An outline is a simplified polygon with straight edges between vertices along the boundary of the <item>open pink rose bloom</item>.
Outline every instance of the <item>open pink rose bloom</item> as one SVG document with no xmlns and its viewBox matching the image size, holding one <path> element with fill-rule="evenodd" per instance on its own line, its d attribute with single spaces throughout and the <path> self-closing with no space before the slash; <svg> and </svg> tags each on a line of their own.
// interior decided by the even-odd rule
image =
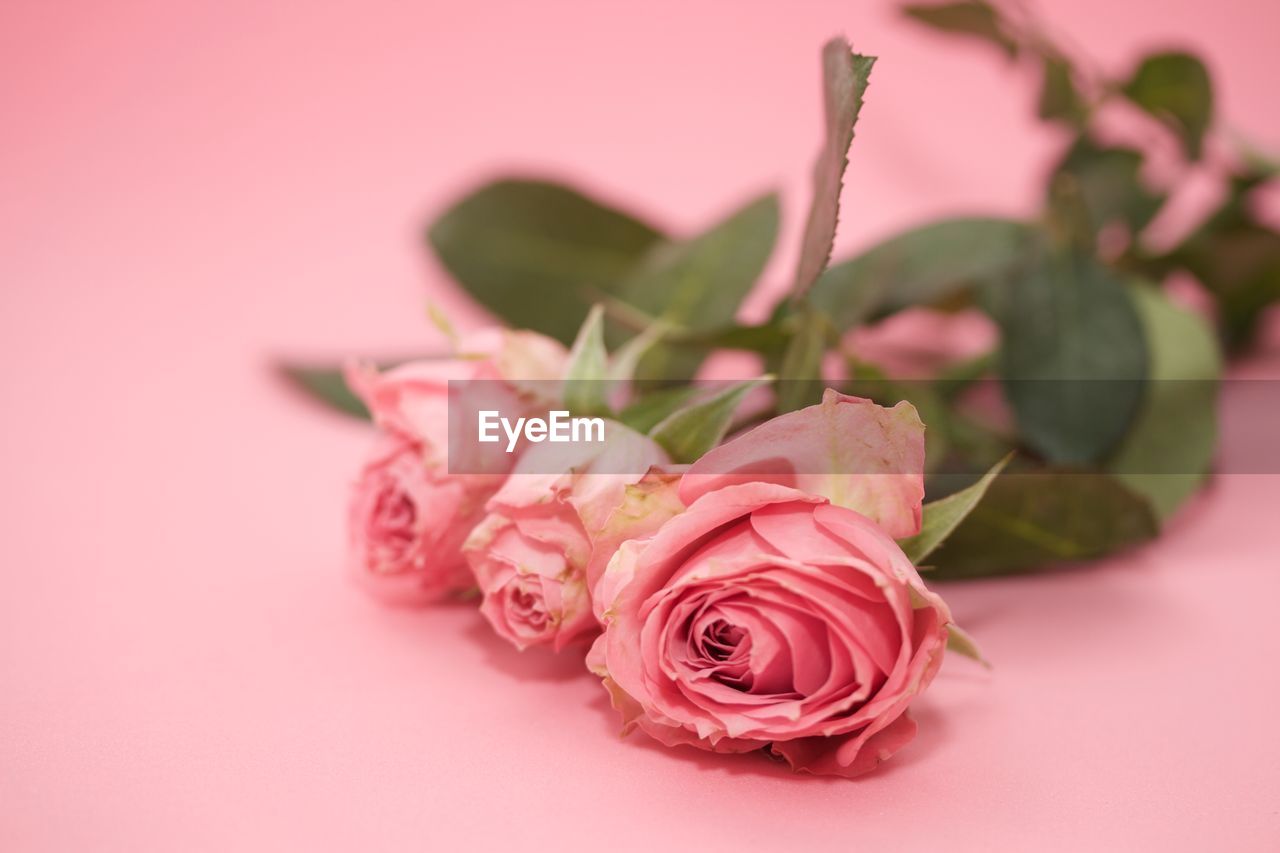
<svg viewBox="0 0 1280 853">
<path fill-rule="evenodd" d="M 589 665 L 604 681 L 628 729 L 638 727 L 666 745 L 686 744 L 723 753 L 765 749 L 802 771 L 853 776 L 870 770 L 911 740 L 916 730 L 906 707 L 930 682 L 942 661 L 951 616 L 944 602 L 929 590 L 886 528 L 903 537 L 919 531 L 923 429 L 909 406 L 887 411 L 867 401 L 829 393 L 823 404 L 777 418 L 714 452 L 760 462 L 766 453 L 856 453 L 877 458 L 884 469 L 844 468 L 858 473 L 818 477 L 804 459 L 773 459 L 771 478 L 823 489 L 846 505 L 836 505 L 825 495 L 771 482 L 735 480 L 719 487 L 695 465 L 680 490 L 692 499 L 687 509 L 648 538 L 629 541 L 614 556 L 596 590 L 606 629 L 591 651 Z M 846 428 L 859 420 L 869 428 L 835 444 L 826 444 L 836 423 Z M 808 438 L 788 445 L 786 436 Z M 905 458 L 915 473 L 901 470 Z"/>
</svg>

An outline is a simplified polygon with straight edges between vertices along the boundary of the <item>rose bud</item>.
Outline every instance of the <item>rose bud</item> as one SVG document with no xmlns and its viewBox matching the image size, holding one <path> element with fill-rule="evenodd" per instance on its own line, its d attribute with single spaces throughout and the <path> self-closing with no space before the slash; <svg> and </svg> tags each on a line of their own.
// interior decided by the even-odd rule
<svg viewBox="0 0 1280 853">
<path fill-rule="evenodd" d="M 537 444 L 526 450 L 504 486 L 488 503 L 486 516 L 465 543 L 464 553 L 484 597 L 481 611 L 499 635 L 521 649 L 534 645 L 550 645 L 557 651 L 576 638 L 598 630 L 590 593 L 593 560 L 600 564 L 598 575 L 622 538 L 649 533 L 672 514 L 618 512 L 624 507 L 634 509 L 627 496 L 646 476 L 648 468 L 669 462 L 666 453 L 649 439 L 616 422 L 606 421 L 603 443 Z"/>
<path fill-rule="evenodd" d="M 461 546 L 494 486 L 479 477 L 451 477 L 425 462 L 419 445 L 400 436 L 384 436 L 366 464 L 355 487 L 349 513 L 350 556 L 354 577 L 372 593 L 392 603 L 423 603 L 437 600 L 475 585 L 461 555 Z"/>
<path fill-rule="evenodd" d="M 462 543 L 483 514 L 485 503 L 500 487 L 516 457 L 502 453 L 468 456 L 468 443 L 451 453 L 448 440 L 450 415 L 473 404 L 504 408 L 506 412 L 539 411 L 548 403 L 538 395 L 554 390 L 567 354 L 560 343 L 535 333 L 490 328 L 463 338 L 455 358 L 413 361 L 381 373 L 369 365 L 349 365 L 346 382 L 367 405 L 376 424 L 385 434 L 359 479 L 350 514 L 352 561 L 359 581 L 377 595 L 398 602 L 429 602 L 473 585 L 461 551 Z M 473 380 L 459 393 L 450 394 L 450 380 Z"/>
<path fill-rule="evenodd" d="M 470 408 L 487 407 L 512 415 L 545 410 L 549 391 L 553 391 L 565 367 L 567 352 L 559 342 L 533 332 L 490 328 L 467 335 L 458 344 L 453 358 L 413 360 L 381 373 L 370 364 L 349 364 L 346 373 L 347 384 L 366 404 L 376 424 L 385 431 L 421 444 L 428 459 L 443 458 L 447 455 L 451 406 L 458 407 L 458 390 L 451 399 L 449 382 L 472 381 L 463 402 Z M 463 419 L 455 412 L 455 420 L 473 426 L 476 418 Z M 486 460 L 503 460 L 505 454 L 488 454 Z"/>
</svg>

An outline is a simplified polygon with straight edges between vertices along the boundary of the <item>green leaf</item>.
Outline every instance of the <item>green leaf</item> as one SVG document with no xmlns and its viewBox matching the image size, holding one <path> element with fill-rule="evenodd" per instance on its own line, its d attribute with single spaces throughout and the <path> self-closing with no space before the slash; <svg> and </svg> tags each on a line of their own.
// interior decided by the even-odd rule
<svg viewBox="0 0 1280 853">
<path fill-rule="evenodd" d="M 279 368 L 282 375 L 296 387 L 313 399 L 331 409 L 353 417 L 369 420 L 370 414 L 364 403 L 347 387 L 341 368 L 306 366 L 291 364 L 282 364 Z"/>
<path fill-rule="evenodd" d="M 946 3 L 938 5 L 905 5 L 902 10 L 906 16 L 934 29 L 947 33 L 975 37 L 995 46 L 1011 58 L 1017 57 L 1019 46 L 1009 33 L 1006 24 L 993 6 L 980 0 L 967 0 L 963 2 Z"/>
<path fill-rule="evenodd" d="M 941 369 L 938 378 L 942 384 L 941 395 L 947 399 L 951 399 L 975 382 L 990 374 L 996 363 L 996 354 L 994 350 L 949 364 Z"/>
<path fill-rule="evenodd" d="M 826 44 L 823 51 L 825 126 L 824 142 L 813 171 L 813 197 L 803 234 L 793 293 L 803 297 L 829 263 L 837 226 L 843 177 L 848 161 L 847 157 L 875 58 L 853 53 L 847 40 L 835 37 Z"/>
<path fill-rule="evenodd" d="M 610 413 L 607 401 L 608 382 L 606 382 L 608 358 L 603 335 L 603 307 L 595 304 L 591 309 L 578 334 L 570 351 L 565 375 L 564 390 L 564 404 L 574 415 L 585 416 Z"/>
<path fill-rule="evenodd" d="M 790 338 L 783 328 L 783 323 L 772 321 L 760 325 L 746 326 L 734 324 L 709 331 L 675 336 L 671 336 L 681 345 L 702 347 L 712 349 L 731 349 L 762 353 L 782 352 Z"/>
<path fill-rule="evenodd" d="M 1227 346 L 1238 352 L 1251 344 L 1256 336 L 1260 320 L 1265 310 L 1280 301 L 1280 234 L 1261 225 L 1246 225 L 1211 235 L 1198 250 L 1192 267 L 1203 272 L 1196 276 L 1214 293 L 1218 304 L 1222 330 Z"/>
<path fill-rule="evenodd" d="M 1183 52 L 1167 52 L 1150 55 L 1143 60 L 1122 90 L 1131 101 L 1170 127 L 1178 136 L 1188 157 L 1194 161 L 1201 156 L 1204 136 L 1212 121 L 1213 93 L 1207 69 L 1197 57 Z"/>
<path fill-rule="evenodd" d="M 1241 161 L 1237 173 L 1233 176 L 1236 181 L 1241 183 L 1245 189 L 1251 189 L 1280 176 L 1280 160 L 1270 153 L 1255 146 L 1247 140 L 1236 139 L 1236 152 Z"/>
<path fill-rule="evenodd" d="M 705 399 L 691 404 L 674 412 L 659 423 L 649 432 L 649 436 L 666 450 L 676 463 L 692 463 L 720 442 L 729 429 L 736 409 L 749 391 L 770 381 L 772 377 L 763 377 L 734 384 Z"/>
<path fill-rule="evenodd" d="M 991 665 L 982 654 L 973 637 L 953 622 L 948 626 L 947 649 L 948 653 L 955 653 L 970 658 L 990 670 Z"/>
<path fill-rule="evenodd" d="M 772 251 L 780 222 L 777 195 L 769 194 L 755 200 L 707 232 L 689 240 L 659 244 L 615 289 L 620 301 L 679 330 L 713 331 L 732 322 L 742 301 L 758 279 Z M 691 376 L 703 357 L 701 352 L 658 345 L 642 361 L 638 376 L 673 381 Z"/>
<path fill-rule="evenodd" d="M 1164 201 L 1163 196 L 1148 189 L 1141 176 L 1143 157 L 1137 150 L 1120 147 L 1102 147 L 1083 136 L 1072 146 L 1054 172 L 1054 181 L 1070 181 L 1081 199 L 1095 232 L 1114 221 L 1124 222 L 1134 234 L 1142 230 L 1152 219 Z"/>
<path fill-rule="evenodd" d="M 962 218 L 935 222 L 904 232 L 877 245 L 850 260 L 832 266 L 819 278 L 809 296 L 811 304 L 830 316 L 837 329 L 847 329 L 913 305 L 933 305 L 983 285 L 1005 279 L 1027 256 L 1036 234 L 1030 226 L 1017 221 L 992 218 Z"/>
<path fill-rule="evenodd" d="M 914 564 L 918 565 L 934 551 L 978 505 L 992 483 L 1012 458 L 1011 454 L 1006 456 L 986 473 L 979 481 L 960 491 L 939 500 L 925 504 L 923 508 L 921 531 L 914 536 L 899 541 L 899 545 Z"/>
<path fill-rule="evenodd" d="M 679 385 L 674 387 L 662 388 L 645 394 L 624 408 L 619 415 L 619 420 L 636 432 L 647 433 L 660 422 L 674 412 L 683 407 L 699 393 L 699 387 L 692 385 Z"/>
<path fill-rule="evenodd" d="M 1043 76 L 1037 108 L 1037 115 L 1043 119 L 1061 121 L 1073 126 L 1081 126 L 1085 120 L 1088 112 L 1087 105 L 1074 84 L 1072 67 L 1064 57 L 1051 53 L 1043 55 Z"/>
<path fill-rule="evenodd" d="M 778 372 L 779 378 L 777 412 L 784 413 L 818 403 L 822 400 L 823 386 L 821 371 L 822 361 L 827 349 L 829 333 L 829 323 L 824 315 L 806 306 L 797 318 L 797 326 L 785 351 Z"/>
<path fill-rule="evenodd" d="M 989 423 L 989 414 L 968 413 L 954 403 L 942 423 L 945 428 L 947 456 L 935 462 L 926 456 L 926 497 L 939 499 L 950 495 L 975 482 L 974 472 L 995 464 L 1017 448 L 1016 435 L 1010 434 L 1004 425 Z M 929 435 L 926 431 L 926 455 L 929 452 Z M 929 431 L 934 429 L 932 422 Z"/>
<path fill-rule="evenodd" d="M 1247 180 L 1232 181 L 1231 194 L 1221 207 L 1166 258 L 1157 259 L 1157 263 L 1183 267 L 1192 273 L 1216 298 L 1221 331 L 1228 349 L 1238 351 L 1247 347 L 1255 338 L 1261 316 L 1266 309 L 1280 300 L 1280 233 L 1257 221 L 1249 203 L 1252 195 Z"/>
<path fill-rule="evenodd" d="M 510 325 L 542 332 L 569 344 L 593 301 L 592 290 L 610 292 L 663 237 L 658 231 L 624 212 L 612 209 L 568 187 L 542 181 L 510 178 L 490 183 L 457 202 L 429 227 L 428 237 L 441 262 L 469 294 Z"/>
<path fill-rule="evenodd" d="M 642 358 L 668 335 L 670 330 L 668 325 L 660 321 L 651 324 L 639 334 L 635 335 L 615 351 L 608 361 L 608 377 L 613 383 L 631 382 Z"/>
<path fill-rule="evenodd" d="M 1200 487 L 1209 469 L 1217 440 L 1217 384 L 1222 368 L 1222 359 L 1213 331 L 1201 316 L 1178 307 L 1153 286 L 1131 286 L 1150 350 L 1151 380 L 1143 407 L 1107 467 L 1132 490 L 1148 498 L 1160 518 L 1166 518 Z"/>
<path fill-rule="evenodd" d="M 993 314 L 1003 334 L 999 362 L 1005 394 L 1014 410 L 1023 440 L 1052 462 L 1076 464 L 1097 462 L 1116 446 L 1127 430 L 1141 404 L 1148 367 L 1144 331 L 1128 289 L 1116 276 L 1091 258 L 1072 252 L 1049 253 L 1026 277 L 992 295 Z"/>
<path fill-rule="evenodd" d="M 1159 525 L 1149 503 L 1115 478 L 1102 473 L 1047 469 L 1029 472 L 1013 472 L 992 481 L 984 498 L 932 556 L 931 580 L 959 579 L 1029 571 L 1056 563 L 1098 558 L 1156 537 Z"/>
</svg>

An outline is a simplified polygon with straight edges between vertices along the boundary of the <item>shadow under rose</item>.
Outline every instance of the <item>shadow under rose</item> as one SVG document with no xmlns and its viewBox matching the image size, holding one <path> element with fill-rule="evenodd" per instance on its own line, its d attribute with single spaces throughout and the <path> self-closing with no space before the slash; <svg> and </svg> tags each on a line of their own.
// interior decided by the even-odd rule
<svg viewBox="0 0 1280 853">
<path fill-rule="evenodd" d="M 586 642 L 574 642 L 558 653 L 547 647 L 534 647 L 521 651 L 495 633 L 480 613 L 476 612 L 465 632 L 469 639 L 480 646 L 488 664 L 497 670 L 519 681 L 562 682 L 593 677 L 586 668 L 584 660 L 590 645 Z"/>
<path fill-rule="evenodd" d="M 590 703 L 605 723 L 606 736 L 622 740 L 628 748 L 652 752 L 695 767 L 701 772 L 775 779 L 785 783 L 815 785 L 868 784 L 923 760 L 947 739 L 947 726 L 943 714 L 931 708 L 912 709 L 912 713 L 921 727 L 919 733 L 913 741 L 873 771 L 851 779 L 837 776 L 820 776 L 792 771 L 785 761 L 773 758 L 764 749 L 745 753 L 717 753 L 686 745 L 667 747 L 637 729 L 624 736 L 620 734 L 621 720 L 602 688 L 601 695 Z"/>
</svg>

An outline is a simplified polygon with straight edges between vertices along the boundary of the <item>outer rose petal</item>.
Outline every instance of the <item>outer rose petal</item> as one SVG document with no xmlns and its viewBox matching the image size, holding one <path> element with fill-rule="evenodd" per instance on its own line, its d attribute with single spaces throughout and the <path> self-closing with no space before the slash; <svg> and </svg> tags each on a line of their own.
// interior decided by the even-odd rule
<svg viewBox="0 0 1280 853">
<path fill-rule="evenodd" d="M 496 408 L 513 414 L 521 409 L 521 394 L 534 398 L 530 409 L 536 409 L 558 394 L 558 381 L 567 359 L 567 351 L 557 341 L 532 332 L 517 332 L 499 328 L 487 328 L 468 334 L 458 344 L 456 357 L 412 360 L 382 373 L 368 363 L 350 362 L 344 369 L 347 385 L 366 403 L 376 423 L 385 431 L 423 444 L 431 453 L 432 461 L 442 461 L 449 441 L 450 381 L 489 380 L 470 388 L 465 397 L 453 399 L 453 408 Z M 465 422 L 474 425 L 474 416 Z M 467 470 L 480 470 L 473 464 Z"/>
<path fill-rule="evenodd" d="M 350 362 L 344 368 L 346 384 L 367 406 L 375 423 L 387 433 L 421 443 L 442 459 L 448 436 L 448 380 L 467 377 L 473 366 L 451 359 L 411 361 L 383 372 L 370 363 Z"/>
<path fill-rule="evenodd" d="M 460 352 L 489 355 L 498 377 L 520 385 L 526 382 L 547 383 L 560 380 L 566 367 L 568 355 L 566 350 L 559 342 L 538 333 L 529 331 L 501 329 L 499 346 L 486 348 L 483 344 L 465 337 L 459 346 Z M 531 390 L 543 397 L 548 389 L 538 387 Z"/>
<path fill-rule="evenodd" d="M 677 494 L 679 476 L 654 467 L 638 482 L 626 485 L 620 500 L 597 526 L 594 521 L 600 518 L 600 513 L 589 514 L 583 520 L 594 519 L 588 525 L 588 533 L 593 543 L 592 557 L 587 567 L 587 578 L 596 618 L 604 622 L 605 603 L 611 601 L 625 572 L 626 557 L 618 558 L 619 566 L 609 587 L 599 587 L 607 568 L 620 552 L 631 550 L 632 542 L 642 541 L 660 529 L 662 525 L 685 509 Z"/>
<path fill-rule="evenodd" d="M 770 752 L 786 760 L 794 771 L 811 773 L 817 775 L 836 775 L 851 778 L 871 771 L 916 737 L 917 724 L 905 711 L 882 729 L 869 735 L 861 732 L 838 737 L 816 737 L 774 742 L 769 748 Z"/>
<path fill-rule="evenodd" d="M 618 422 L 606 420 L 603 443 L 545 443 L 531 445 L 521 455 L 505 485 L 494 498 L 490 509 L 509 507 L 529 507 L 561 499 L 568 500 L 578 512 L 588 530 L 602 528 L 616 507 L 622 503 L 626 487 L 641 481 L 651 467 L 665 465 L 670 461 L 665 451 L 650 439 Z"/>
<path fill-rule="evenodd" d="M 727 738 L 722 738 L 713 745 L 703 741 L 693 732 L 678 726 L 665 725 L 649 718 L 640 704 L 616 684 L 609 675 L 606 663 L 605 639 L 602 634 L 596 640 L 586 658 L 587 667 L 593 673 L 601 677 L 614 709 L 619 712 L 623 720 L 622 737 L 628 735 L 638 727 L 655 740 L 669 747 L 684 745 L 725 753 L 738 753 L 758 750 L 761 745 L 758 741 Z"/>
<path fill-rule="evenodd" d="M 604 592 L 597 607 L 607 611 L 622 603 L 621 599 L 636 606 L 668 582 L 675 575 L 679 565 L 663 565 L 697 538 L 761 506 L 790 501 L 825 503 L 823 498 L 806 494 L 787 487 L 754 481 L 726 487 L 716 492 L 714 498 L 706 496 L 666 522 L 645 544 L 643 550 L 643 565 L 649 569 L 643 578 L 631 583 L 631 577 L 624 583 L 615 578 L 610 578 L 610 574 L 635 575 L 628 562 L 615 556 L 618 565 L 609 564 L 600 582 Z"/>
<path fill-rule="evenodd" d="M 611 556 L 606 569 L 592 587 L 592 597 L 597 619 L 606 625 L 617 615 L 613 609 L 613 604 L 624 589 L 634 580 L 637 559 L 644 550 L 648 543 L 646 539 L 629 539 L 621 543 Z M 592 652 L 598 652 L 600 667 L 605 664 L 606 647 L 598 642 Z M 589 660 L 588 664 L 595 672 L 595 667 Z"/>
<path fill-rule="evenodd" d="M 904 401 L 889 409 L 867 400 L 826 390 L 822 403 L 777 417 L 710 451 L 692 465 L 681 484 L 680 497 L 686 504 L 727 485 L 749 481 L 773 483 L 824 496 L 834 504 L 858 511 L 875 521 L 894 539 L 919 533 L 924 489 L 924 427 L 912 405 Z"/>
</svg>

